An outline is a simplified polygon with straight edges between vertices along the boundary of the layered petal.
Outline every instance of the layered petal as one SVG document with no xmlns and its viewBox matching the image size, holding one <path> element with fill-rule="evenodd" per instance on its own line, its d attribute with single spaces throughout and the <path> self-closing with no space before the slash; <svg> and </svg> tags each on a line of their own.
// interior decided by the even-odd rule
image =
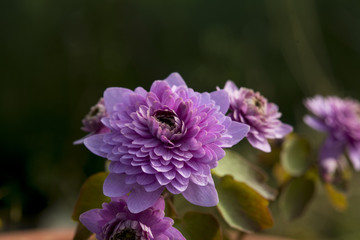
<svg viewBox="0 0 360 240">
<path fill-rule="evenodd" d="M 122 88 L 108 88 L 104 94 L 104 102 L 107 115 L 100 120 L 109 131 L 103 134 L 96 134 L 85 139 L 85 145 L 94 153 L 111 161 L 109 168 L 110 174 L 104 182 L 104 194 L 111 197 L 117 197 L 129 193 L 128 206 L 131 212 L 138 213 L 151 206 L 165 188 L 173 194 L 183 194 L 189 196 L 189 191 L 196 188 L 207 189 L 212 198 L 196 198 L 192 201 L 204 207 L 217 200 L 216 189 L 205 176 L 209 176 L 211 169 L 217 166 L 217 162 L 225 156 L 224 148 L 231 147 L 245 137 L 249 130 L 249 125 L 233 121 L 230 117 L 224 115 L 229 109 L 229 96 L 225 90 L 220 90 L 210 93 L 199 93 L 187 87 L 184 81 L 178 73 L 173 73 L 167 79 L 154 81 L 149 92 L 139 87 L 134 91 Z"/>
<path fill-rule="evenodd" d="M 182 234 L 172 226 L 174 222 L 171 218 L 165 217 L 164 208 L 165 205 L 163 197 L 158 197 L 150 207 L 138 213 L 133 213 L 129 211 L 128 204 L 129 198 L 125 196 L 120 198 L 113 198 L 110 203 L 104 203 L 102 209 L 92 209 L 80 215 L 80 221 L 88 230 L 96 234 L 96 238 L 99 240 L 118 239 L 123 239 L 122 236 L 126 236 L 126 239 L 137 239 L 158 240 L 160 239 L 185 240 Z"/>
</svg>

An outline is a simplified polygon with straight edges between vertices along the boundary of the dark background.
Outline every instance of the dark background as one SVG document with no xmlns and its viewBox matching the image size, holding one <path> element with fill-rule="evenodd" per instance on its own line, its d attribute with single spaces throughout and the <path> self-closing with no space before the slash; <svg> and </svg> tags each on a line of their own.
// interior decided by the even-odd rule
<svg viewBox="0 0 360 240">
<path fill-rule="evenodd" d="M 295 131 L 311 131 L 302 124 L 302 116 L 306 112 L 302 104 L 303 98 L 317 94 L 335 94 L 360 99 L 360 1 L 312 0 L 293 1 L 289 0 L 232 0 L 226 1 L 204 0 L 180 1 L 162 0 L 137 0 L 12 0 L 0 2 L 0 200 L 0 229 L 7 231 L 19 229 L 41 227 L 68 226 L 73 224 L 70 215 L 81 184 L 87 176 L 103 169 L 103 160 L 93 155 L 82 146 L 75 146 L 71 143 L 85 134 L 80 130 L 82 118 L 97 101 L 107 87 L 118 86 L 134 89 L 138 85 L 148 89 L 152 81 L 164 78 L 172 72 L 179 72 L 190 87 L 198 91 L 213 91 L 216 86 L 223 87 L 226 80 L 231 79 L 239 85 L 258 90 L 271 101 L 279 105 L 284 121 L 295 126 Z M 360 201 L 359 192 L 350 193 L 351 207 L 347 212 L 340 214 L 331 208 L 320 189 L 318 197 L 302 220 L 291 223 L 278 221 L 271 233 L 292 236 L 301 236 L 305 239 L 359 239 L 360 233 L 358 227 L 360 209 L 356 205 Z"/>
</svg>

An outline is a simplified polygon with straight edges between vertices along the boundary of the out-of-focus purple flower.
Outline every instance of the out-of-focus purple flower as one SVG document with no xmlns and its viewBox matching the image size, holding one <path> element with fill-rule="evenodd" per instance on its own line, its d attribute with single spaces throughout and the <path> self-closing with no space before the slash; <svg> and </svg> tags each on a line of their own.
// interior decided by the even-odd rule
<svg viewBox="0 0 360 240">
<path fill-rule="evenodd" d="M 278 139 L 283 137 L 292 131 L 292 126 L 283 123 L 278 119 L 282 116 L 278 110 L 278 106 L 272 103 L 269 103 L 268 100 L 259 93 L 247 88 L 239 88 L 231 81 L 227 81 L 225 85 L 224 90 L 228 92 L 230 99 L 230 115 L 233 120 L 246 124 L 250 126 L 250 130 L 247 135 L 247 139 L 252 146 L 265 152 L 270 152 L 271 150 L 270 144 L 268 143 L 267 139 Z"/>
<path fill-rule="evenodd" d="M 343 99 L 333 96 L 328 97 L 316 96 L 305 100 L 305 106 L 314 114 L 313 116 L 307 115 L 304 119 L 305 122 L 314 129 L 328 133 L 328 135 L 320 150 L 319 156 L 320 158 L 320 166 L 323 172 L 323 176 L 333 171 L 334 166 L 337 166 L 339 160 L 347 148 L 348 154 L 353 166 L 356 170 L 360 170 L 360 104 L 358 101 L 351 99 Z"/>
<path fill-rule="evenodd" d="M 127 196 L 114 199 L 109 203 L 103 203 L 102 209 L 92 209 L 80 215 L 80 220 L 83 225 L 92 232 L 95 233 L 98 240 L 113 240 L 122 239 L 145 240 L 180 240 L 185 239 L 181 233 L 177 229 L 172 226 L 174 222 L 171 218 L 164 217 L 164 212 L 165 204 L 163 198 L 159 198 L 153 206 L 139 213 L 134 214 L 129 211 L 127 205 Z"/>
<path fill-rule="evenodd" d="M 167 79 L 155 81 L 148 92 L 139 86 L 133 91 L 122 88 L 110 88 L 105 91 L 104 96 L 105 106 L 109 116 L 102 119 L 103 124 L 111 130 L 107 134 L 97 134 L 85 139 L 85 144 L 90 151 L 111 161 L 109 168 L 110 173 L 104 183 L 104 194 L 111 197 L 118 197 L 130 192 L 128 202 L 129 210 L 134 213 L 142 211 L 152 205 L 159 197 L 165 188 L 173 194 L 182 194 L 189 201 L 194 204 L 204 206 L 215 206 L 219 201 L 210 170 L 217 166 L 217 161 L 224 157 L 225 153 L 223 149 L 232 146 L 240 141 L 248 133 L 249 126 L 233 121 L 225 115 L 229 106 L 228 94 L 222 90 L 209 93 L 199 93 L 187 87 L 184 81 L 178 73 L 173 73 Z"/>
<path fill-rule="evenodd" d="M 74 142 L 74 144 L 81 144 L 83 143 L 85 138 L 95 134 L 104 133 L 108 132 L 109 128 L 104 125 L 101 121 L 101 119 L 107 115 L 106 109 L 104 104 L 104 100 L 105 99 L 101 98 L 100 99 L 96 105 L 92 106 L 89 112 L 84 118 L 82 121 L 83 125 L 81 129 L 85 132 L 89 133 L 88 135 Z"/>
</svg>

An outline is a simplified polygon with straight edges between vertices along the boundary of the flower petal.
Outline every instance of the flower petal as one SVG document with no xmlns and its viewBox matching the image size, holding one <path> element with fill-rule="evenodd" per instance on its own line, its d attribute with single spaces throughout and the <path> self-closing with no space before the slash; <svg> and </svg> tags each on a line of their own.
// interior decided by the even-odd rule
<svg viewBox="0 0 360 240">
<path fill-rule="evenodd" d="M 113 87 L 111 88 L 107 88 L 104 93 L 104 101 L 106 109 L 108 113 L 112 113 L 115 109 L 114 110 L 115 105 L 119 103 L 123 103 L 125 99 L 124 99 L 127 94 L 132 92 L 131 90 L 124 88 Z"/>
<path fill-rule="evenodd" d="M 321 148 L 319 153 L 320 161 L 319 163 L 321 174 L 322 179 L 328 182 L 332 181 L 332 177 L 338 167 L 339 164 L 337 164 L 341 161 L 343 150 L 344 152 L 344 144 L 341 142 L 331 138 L 327 138 L 323 144 Z"/>
<path fill-rule="evenodd" d="M 105 178 L 103 189 L 104 195 L 111 197 L 120 197 L 127 194 L 131 189 L 134 186 L 126 184 L 126 175 L 124 174 L 118 174 L 110 173 L 106 179 Z"/>
<path fill-rule="evenodd" d="M 182 193 L 185 198 L 186 199 L 191 203 L 197 205 L 208 207 L 215 206 L 217 205 L 219 201 L 216 189 L 214 184 L 211 179 L 207 185 L 205 186 L 201 186 L 194 183 L 194 182 L 190 181 L 188 186 L 186 190 Z M 211 176 L 208 177 L 211 178 Z"/>
<path fill-rule="evenodd" d="M 348 151 L 349 157 L 355 170 L 360 170 L 360 146 L 351 146 L 350 144 Z"/>
<path fill-rule="evenodd" d="M 274 130 L 275 138 L 282 138 L 288 134 L 293 131 L 293 127 L 287 124 L 282 123 L 278 128 Z"/>
<path fill-rule="evenodd" d="M 220 106 L 220 112 L 224 113 L 224 114 L 228 111 L 230 102 L 229 101 L 229 97 L 228 93 L 224 90 L 219 90 L 210 93 L 211 99 L 215 101 L 216 103 L 216 105 Z"/>
<path fill-rule="evenodd" d="M 90 231 L 94 233 L 98 234 L 102 232 L 102 225 L 98 223 L 102 220 L 102 218 L 100 214 L 101 209 L 92 209 L 88 211 L 81 214 L 79 218 L 80 222 Z"/>
<path fill-rule="evenodd" d="M 327 138 L 324 142 L 320 150 L 320 154 L 319 152 L 320 157 L 320 161 L 325 160 L 323 159 L 331 158 L 338 159 L 339 157 L 343 152 L 345 147 L 343 143 L 332 138 Z"/>
<path fill-rule="evenodd" d="M 232 93 L 239 90 L 238 89 L 238 88 L 233 81 L 229 80 L 228 80 L 225 85 L 224 88 L 224 90 L 229 91 L 227 92 Z"/>
<path fill-rule="evenodd" d="M 144 188 L 141 186 L 137 186 L 139 187 L 134 188 L 131 192 L 128 199 L 128 208 L 130 212 L 134 213 L 138 213 L 154 205 L 159 198 L 164 188 L 163 187 L 156 190 L 152 192 L 146 192 Z"/>
<path fill-rule="evenodd" d="M 186 84 L 182 77 L 181 77 L 179 73 L 175 72 L 173 73 L 172 73 L 165 79 L 163 80 L 166 81 L 170 86 L 170 87 L 174 86 L 178 86 L 185 85 L 186 87 Z"/>
<path fill-rule="evenodd" d="M 317 130 L 325 132 L 329 130 L 328 129 L 324 123 L 323 123 L 317 118 L 316 118 L 308 115 L 304 117 L 304 122 L 311 127 Z"/>
<path fill-rule="evenodd" d="M 161 196 L 155 203 L 152 207 L 155 209 L 164 211 L 165 209 L 165 202 L 163 198 Z"/>
<path fill-rule="evenodd" d="M 245 137 L 248 133 L 250 129 L 250 127 L 246 124 L 241 123 L 233 121 L 232 121 L 228 129 L 227 130 L 227 134 L 231 136 L 229 137 L 224 137 L 223 140 L 221 147 L 231 147 L 236 144 Z"/>
<path fill-rule="evenodd" d="M 164 239 L 176 240 L 174 239 L 179 240 L 186 240 L 186 238 L 182 235 L 180 231 L 173 227 L 169 228 L 168 228 L 165 233 L 168 238 L 166 238 Z"/>
<path fill-rule="evenodd" d="M 84 140 L 84 145 L 93 153 L 102 157 L 106 157 L 107 155 L 107 154 L 99 149 L 105 144 L 103 140 L 105 134 L 97 134 L 89 137 Z"/>
<path fill-rule="evenodd" d="M 270 145 L 267 140 L 263 137 L 258 135 L 256 138 L 253 134 L 248 134 L 247 138 L 250 144 L 254 147 L 262 151 L 267 152 L 271 152 L 271 148 Z"/>
</svg>

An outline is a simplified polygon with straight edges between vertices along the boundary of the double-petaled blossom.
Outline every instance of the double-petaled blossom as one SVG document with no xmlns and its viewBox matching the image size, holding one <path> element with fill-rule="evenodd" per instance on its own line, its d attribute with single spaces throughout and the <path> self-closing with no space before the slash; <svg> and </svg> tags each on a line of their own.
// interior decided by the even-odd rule
<svg viewBox="0 0 360 240">
<path fill-rule="evenodd" d="M 82 122 L 83 126 L 82 126 L 81 130 L 88 133 L 88 135 L 74 142 L 74 144 L 82 144 L 85 138 L 95 134 L 104 133 L 108 132 L 109 130 L 101 121 L 101 119 L 107 115 L 106 109 L 104 103 L 104 99 L 100 98 L 97 104 L 91 107 L 89 113 L 83 118 Z"/>
<path fill-rule="evenodd" d="M 127 196 L 114 199 L 109 203 L 103 203 L 102 209 L 92 209 L 80 215 L 80 220 L 83 225 L 92 232 L 95 233 L 98 240 L 115 240 L 119 239 L 146 240 L 186 240 L 183 236 L 177 229 L 172 226 L 174 222 L 171 218 L 165 217 L 164 211 L 165 205 L 164 200 L 162 197 L 157 200 L 153 206 L 141 212 L 135 214 L 130 212 L 127 206 Z"/>
<path fill-rule="evenodd" d="M 109 116 L 102 118 L 102 122 L 110 131 L 104 134 L 96 134 L 85 139 L 84 143 L 90 151 L 111 161 L 109 168 L 110 173 L 104 183 L 104 194 L 111 197 L 118 197 L 129 193 L 128 207 L 131 212 L 139 212 L 149 207 L 157 200 L 165 188 L 172 194 L 181 194 L 189 201 L 194 204 L 204 206 L 215 206 L 218 202 L 218 197 L 210 171 L 225 154 L 223 148 L 231 147 L 242 139 L 247 133 L 249 129 L 247 125 L 233 121 L 225 115 L 229 107 L 229 97 L 225 90 L 221 90 L 210 93 L 199 93 L 187 87 L 184 81 L 179 74 L 173 73 L 167 79 L 154 81 L 149 92 L 138 86 L 134 91 L 123 88 L 108 88 L 104 94 L 105 108 Z"/>
<path fill-rule="evenodd" d="M 347 149 L 348 154 L 353 166 L 356 170 L 360 170 L 360 104 L 358 101 L 351 99 L 343 99 L 333 96 L 326 97 L 316 96 L 305 100 L 305 106 L 314 114 L 305 116 L 304 121 L 313 128 L 319 131 L 326 132 L 328 135 L 321 148 L 319 153 L 320 163 L 320 167 L 323 177 L 326 181 L 328 175 L 335 171 L 339 166 L 339 162 Z"/>
<path fill-rule="evenodd" d="M 247 139 L 252 146 L 265 152 L 270 152 L 271 150 L 270 144 L 268 143 L 267 139 L 280 139 L 292 131 L 292 126 L 283 123 L 278 119 L 282 116 L 278 110 L 278 106 L 270 102 L 258 92 L 254 92 L 253 90 L 245 88 L 239 88 L 231 81 L 227 81 L 225 85 L 224 89 L 229 94 L 230 100 L 230 115 L 233 120 L 239 122 L 246 124 L 250 126 L 250 130 L 247 135 Z"/>
</svg>

